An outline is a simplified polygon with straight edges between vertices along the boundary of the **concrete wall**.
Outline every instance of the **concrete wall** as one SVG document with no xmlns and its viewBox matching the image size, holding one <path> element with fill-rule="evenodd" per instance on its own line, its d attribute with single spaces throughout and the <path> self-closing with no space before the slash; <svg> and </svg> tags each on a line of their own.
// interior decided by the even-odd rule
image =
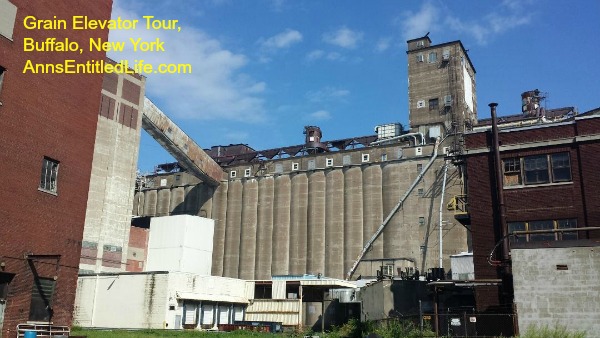
<svg viewBox="0 0 600 338">
<path fill-rule="evenodd" d="M 145 85 L 145 78 L 138 75 L 122 74 L 105 74 L 97 124 L 96 138 L 86 213 L 80 268 L 88 272 L 113 271 L 126 271 L 129 233 L 131 222 L 131 206 L 133 202 L 140 137 L 141 123 Z"/>
<path fill-rule="evenodd" d="M 335 278 L 344 278 L 363 246 L 406 191 L 429 160 L 433 149 L 432 145 L 422 147 L 423 155 L 416 155 L 416 148 L 397 145 L 372 147 L 348 151 L 277 160 L 265 162 L 261 171 L 256 163 L 227 167 L 227 172 L 237 171 L 236 177 L 222 182 L 211 199 L 212 217 L 215 221 L 215 232 L 213 256 L 213 275 L 254 279 L 269 279 L 271 275 L 318 273 Z M 416 262 L 413 266 L 422 271 L 437 266 L 439 201 L 443 174 L 441 170 L 443 159 L 441 155 L 414 190 L 365 258 L 394 258 L 407 257 Z M 450 268 L 448 256 L 467 250 L 466 230 L 454 221 L 451 213 L 444 210 L 443 219 L 450 222 L 444 227 L 444 253 L 446 270 Z M 150 216 L 159 214 L 156 210 L 167 210 L 175 187 L 145 190 L 137 196 L 146 202 L 140 216 Z M 460 174 L 451 168 L 449 172 L 445 201 L 460 193 Z M 361 264 L 355 275 L 372 275 L 371 264 Z M 326 167 L 326 158 L 333 158 L 333 167 Z M 252 177 L 242 177 L 246 169 L 250 169 Z M 364 154 L 369 154 L 369 161 L 361 162 Z M 308 169 L 310 161 L 314 161 L 315 169 Z M 298 170 L 292 170 L 292 163 L 298 163 Z M 182 203 L 187 204 L 188 193 Z M 343 164 L 347 155 L 350 162 Z"/>
<path fill-rule="evenodd" d="M 532 325 L 553 327 L 557 325 L 564 326 L 570 330 L 586 330 L 590 338 L 600 331 L 600 323 L 598 319 L 600 315 L 600 247 L 594 247 L 544 248 L 532 249 L 515 249 L 511 250 L 514 287 L 514 297 L 517 310 L 520 331 L 524 332 Z"/>
<path fill-rule="evenodd" d="M 75 324 L 86 327 L 176 329 L 180 329 L 183 321 L 185 308 L 184 303 L 196 304 L 203 303 L 221 306 L 229 310 L 234 304 L 238 307 L 244 307 L 248 300 L 245 296 L 245 281 L 221 277 L 201 276 L 189 273 L 149 272 L 151 273 L 105 273 L 79 276 L 74 314 Z"/>
<path fill-rule="evenodd" d="M 188 272 L 203 275 L 211 275 L 214 224 L 214 220 L 188 215 L 176 215 L 176 216 L 154 217 L 151 221 L 148 245 L 148 257 L 146 265 L 146 271 L 169 271 Z"/>
<path fill-rule="evenodd" d="M 375 282 L 361 289 L 359 294 L 359 298 L 362 304 L 361 315 L 361 321 L 379 320 L 388 318 L 394 310 L 394 297 L 391 288 L 393 281 L 389 280 L 383 280 L 381 281 Z"/>
<path fill-rule="evenodd" d="M 77 287 L 77 295 L 74 312 L 74 324 L 85 327 L 136 328 L 163 328 L 167 318 L 169 295 L 168 281 L 170 276 L 166 273 L 147 273 L 143 274 L 113 274 L 80 276 Z"/>
</svg>

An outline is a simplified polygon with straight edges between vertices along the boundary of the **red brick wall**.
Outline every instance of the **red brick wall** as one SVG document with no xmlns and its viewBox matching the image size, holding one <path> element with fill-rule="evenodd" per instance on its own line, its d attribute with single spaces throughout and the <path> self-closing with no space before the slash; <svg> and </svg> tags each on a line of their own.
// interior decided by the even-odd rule
<svg viewBox="0 0 600 338">
<path fill-rule="evenodd" d="M 569 152 L 571 160 L 572 184 L 520 188 L 504 190 L 507 222 L 549 219 L 577 218 L 579 227 L 600 225 L 600 196 L 597 192 L 600 187 L 600 176 L 596 173 L 600 161 L 600 139 L 583 143 L 560 145 L 550 145 L 501 152 L 501 158 L 516 157 L 557 152 Z M 467 158 L 468 195 L 472 229 L 475 272 L 476 279 L 489 278 L 500 278 L 499 270 L 487 263 L 487 258 L 495 245 L 501 238 L 501 231 L 496 223 L 498 218 L 493 159 L 493 153 L 469 154 Z M 549 141 L 565 138 L 573 141 L 584 123 L 587 134 L 600 134 L 600 118 L 579 120 L 575 123 L 563 125 L 549 125 L 539 128 L 528 128 L 517 131 L 499 133 L 501 145 L 516 145 L 539 141 Z M 498 289 L 480 288 L 477 293 L 478 309 L 482 310 L 501 304 Z M 492 142 L 487 132 L 466 135 L 466 144 L 474 149 L 486 147 L 486 142 Z M 590 237 L 600 237 L 599 232 L 591 232 Z"/>
<path fill-rule="evenodd" d="M 23 39 L 28 36 L 40 42 L 47 37 L 77 41 L 86 48 L 90 37 L 107 39 L 108 30 L 26 30 L 23 26 L 24 17 L 30 15 L 43 19 L 50 19 L 55 15 L 70 22 L 73 15 L 85 15 L 95 19 L 109 19 L 113 0 L 88 1 L 84 0 L 47 1 L 11 0 L 18 8 L 12 42 L 0 36 L 0 64 L 7 69 L 0 98 L 3 104 L 0 108 L 0 170 L 5 176 L 0 191 L 0 261 L 5 262 L 5 271 L 17 273 L 9 288 L 3 331 L 6 336 L 13 336 L 16 325 L 27 321 L 28 317 L 33 279 L 29 263 L 23 258 L 25 253 L 44 255 L 60 255 L 58 270 L 55 261 L 47 260 L 35 262 L 37 272 L 43 277 L 57 277 L 53 306 L 53 322 L 58 325 L 71 324 L 92 159 L 103 74 L 84 75 L 60 74 L 22 74 L 26 58 L 35 63 L 59 63 L 66 59 L 73 59 L 79 62 L 105 59 L 104 53 L 98 52 L 75 53 L 23 52 Z M 38 190 L 43 156 L 60 161 L 57 196 Z"/>
<path fill-rule="evenodd" d="M 148 244 L 149 236 L 149 229 L 133 226 L 130 228 L 129 247 L 129 251 L 133 253 L 134 251 L 136 254 L 134 258 L 133 255 L 128 255 L 127 265 L 126 270 L 133 272 L 139 272 L 144 271 L 147 255 Z"/>
</svg>

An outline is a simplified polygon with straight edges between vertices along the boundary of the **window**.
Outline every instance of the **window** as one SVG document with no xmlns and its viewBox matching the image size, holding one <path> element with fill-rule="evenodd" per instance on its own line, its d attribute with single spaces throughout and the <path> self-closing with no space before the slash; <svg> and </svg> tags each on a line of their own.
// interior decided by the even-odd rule
<svg viewBox="0 0 600 338">
<path fill-rule="evenodd" d="M 418 164 L 417 165 L 417 172 L 420 173 L 421 173 L 423 169 L 423 165 L 420 163 Z"/>
<path fill-rule="evenodd" d="M 237 172 L 235 170 L 231 170 L 233 171 L 230 171 L 230 178 L 234 178 L 237 177 Z"/>
<path fill-rule="evenodd" d="M 13 33 L 17 11 L 17 7 L 9 1 L 4 0 L 0 0 L 0 35 L 5 37 L 12 41 L 13 37 Z"/>
<path fill-rule="evenodd" d="M 537 220 L 525 222 L 511 222 L 507 223 L 509 233 L 513 233 L 516 231 L 526 231 L 530 232 L 539 231 L 541 232 L 512 236 L 510 238 L 510 243 L 517 243 L 541 241 L 568 240 L 574 240 L 578 238 L 577 231 L 555 232 L 550 232 L 557 229 L 572 229 L 577 228 L 577 219 L 561 219 L 559 220 Z"/>
<path fill-rule="evenodd" d="M 58 161 L 51 159 L 47 157 L 44 157 L 42 165 L 40 184 L 39 188 L 44 191 L 53 193 L 57 193 L 57 177 L 59 165 Z"/>
<path fill-rule="evenodd" d="M 299 170 L 299 163 L 294 163 L 296 162 L 292 163 L 292 171 L 296 171 Z"/>
<path fill-rule="evenodd" d="M 363 164 L 365 162 L 369 162 L 370 158 L 369 154 L 362 154 L 362 160 Z"/>
<path fill-rule="evenodd" d="M 419 217 L 419 225 L 421 226 L 425 225 L 425 217 Z"/>
<path fill-rule="evenodd" d="M 424 62 L 424 55 L 420 53 L 418 55 L 417 53 L 416 59 L 417 57 L 417 62 Z"/>
<path fill-rule="evenodd" d="M 387 153 L 386 155 L 385 153 L 381 155 L 381 161 L 384 162 L 382 161 L 387 161 Z"/>
<path fill-rule="evenodd" d="M 248 169 L 245 169 L 244 173 L 244 177 L 250 177 L 251 175 L 251 168 L 246 168 Z"/>
<path fill-rule="evenodd" d="M 435 52 L 431 52 L 430 54 L 429 52 L 428 58 L 428 62 L 431 63 L 435 63 L 437 60 L 437 53 Z"/>
<path fill-rule="evenodd" d="M 418 101 L 417 102 L 417 108 L 424 108 L 425 106 L 425 102 L 424 100 L 420 100 Z"/>
<path fill-rule="evenodd" d="M 422 147 L 418 147 L 416 148 L 415 149 L 415 155 L 417 156 L 421 156 L 422 154 L 422 149 L 423 151 Z"/>
<path fill-rule="evenodd" d="M 434 110 L 438 109 L 439 106 L 439 102 L 438 98 L 434 98 L 429 100 L 429 110 Z"/>
<path fill-rule="evenodd" d="M 32 290 L 29 317 L 29 321 L 50 321 L 52 314 L 52 304 L 56 281 L 52 278 L 42 278 L 38 277 L 34 279 Z"/>
<path fill-rule="evenodd" d="M 545 155 L 539 155 L 522 157 L 508 158 L 503 160 L 504 177 L 503 181 L 505 186 L 533 185 L 564 182 L 568 182 L 572 180 L 570 164 L 569 153 L 565 152 Z"/>
<path fill-rule="evenodd" d="M 382 266 L 382 274 L 388 276 L 393 276 L 394 274 L 394 268 L 393 264 L 387 264 Z"/>
<path fill-rule="evenodd" d="M 424 45 L 424 41 L 420 40 L 421 41 L 417 41 L 416 44 L 417 47 L 423 47 Z"/>
<path fill-rule="evenodd" d="M 417 194 L 419 197 L 423 197 L 424 193 L 424 189 L 423 188 L 419 188 L 417 192 Z"/>
<path fill-rule="evenodd" d="M 6 68 L 5 68 L 1 66 L 0 67 L 0 95 L 2 91 L 2 87 L 4 75 L 6 71 Z"/>
<path fill-rule="evenodd" d="M 331 158 L 327 158 L 326 161 L 326 167 L 332 167 L 333 165 L 333 159 Z"/>
</svg>

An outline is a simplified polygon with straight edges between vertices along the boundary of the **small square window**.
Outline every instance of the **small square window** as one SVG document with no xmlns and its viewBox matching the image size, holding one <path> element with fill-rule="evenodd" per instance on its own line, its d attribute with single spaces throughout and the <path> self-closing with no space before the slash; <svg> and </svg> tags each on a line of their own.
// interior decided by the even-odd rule
<svg viewBox="0 0 600 338">
<path fill-rule="evenodd" d="M 362 154 L 362 162 L 369 162 L 370 158 L 369 154 Z"/>
<path fill-rule="evenodd" d="M 251 170 L 252 169 L 249 168 L 245 169 L 244 173 L 244 177 L 250 177 L 251 175 Z"/>
<path fill-rule="evenodd" d="M 230 178 L 234 178 L 237 177 L 237 172 L 235 170 L 231 170 L 233 171 L 230 171 Z"/>
<path fill-rule="evenodd" d="M 419 163 L 418 165 L 417 163 L 417 172 L 420 173 L 421 173 L 423 169 L 423 165 Z"/>
<path fill-rule="evenodd" d="M 385 153 L 381 155 L 381 161 L 384 162 L 382 161 L 387 161 L 387 153 L 386 155 Z"/>
<path fill-rule="evenodd" d="M 421 54 L 419 54 L 416 56 L 417 60 L 417 62 L 424 62 L 424 55 L 420 53 Z"/>
<path fill-rule="evenodd" d="M 415 155 L 417 156 L 421 156 L 423 154 L 422 149 L 422 147 L 419 147 L 415 148 Z"/>
<path fill-rule="evenodd" d="M 425 106 L 425 101 L 423 100 L 418 100 L 417 103 L 417 108 L 424 108 Z"/>
<path fill-rule="evenodd" d="M 439 108 L 439 102 L 438 98 L 434 98 L 429 100 L 429 108 L 430 110 L 434 110 Z"/>
<path fill-rule="evenodd" d="M 44 157 L 43 160 L 41 174 L 40 184 L 39 188 L 44 191 L 52 192 L 53 193 L 57 193 L 57 178 L 59 166 L 59 162 L 55 160 L 51 159 L 47 157 Z"/>
<path fill-rule="evenodd" d="M 292 171 L 296 171 L 299 170 L 299 163 L 294 162 L 293 164 L 292 162 Z"/>
<path fill-rule="evenodd" d="M 420 40 L 421 41 L 417 41 L 416 44 L 417 47 L 423 47 L 424 45 L 424 41 Z"/>
<path fill-rule="evenodd" d="M 326 167 L 332 167 L 333 165 L 333 159 L 331 158 L 327 158 L 326 161 Z"/>
<path fill-rule="evenodd" d="M 419 225 L 421 226 L 425 225 L 425 217 L 419 217 Z"/>
<path fill-rule="evenodd" d="M 423 188 L 419 188 L 417 192 L 417 194 L 419 197 L 423 197 L 424 193 L 424 189 Z"/>
</svg>

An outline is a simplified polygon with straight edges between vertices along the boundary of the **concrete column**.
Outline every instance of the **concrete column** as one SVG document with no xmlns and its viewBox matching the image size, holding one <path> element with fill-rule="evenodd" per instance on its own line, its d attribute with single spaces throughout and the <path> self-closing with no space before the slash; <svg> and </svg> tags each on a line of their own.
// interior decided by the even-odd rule
<svg viewBox="0 0 600 338">
<path fill-rule="evenodd" d="M 308 179 L 306 173 L 298 173 L 291 180 L 291 200 L 290 229 L 290 274 L 302 274 L 306 273 L 307 242 L 307 218 L 308 196 Z"/>
<path fill-rule="evenodd" d="M 256 249 L 257 227 L 258 197 L 258 181 L 254 178 L 243 181 L 242 206 L 242 224 L 240 228 L 240 263 L 238 276 L 242 279 L 250 280 L 255 279 L 255 267 Z"/>
<path fill-rule="evenodd" d="M 344 270 L 347 271 L 351 268 L 358 256 L 363 246 L 363 221 L 362 170 L 360 167 L 354 167 L 346 170 L 344 174 L 344 240 L 345 244 L 344 249 Z"/>
<path fill-rule="evenodd" d="M 287 275 L 289 272 L 289 257 L 290 235 L 290 212 L 291 190 L 291 181 L 289 175 L 285 175 L 275 178 L 274 194 L 276 203 L 274 204 L 273 211 L 274 218 L 273 229 L 272 265 L 271 268 L 273 275 Z"/>
<path fill-rule="evenodd" d="M 308 238 L 307 257 L 307 272 L 312 274 L 325 273 L 325 189 L 326 191 L 325 175 L 323 171 L 317 171 L 309 175 L 308 182 L 308 221 L 307 234 Z"/>
<path fill-rule="evenodd" d="M 325 220 L 325 276 L 336 278 L 344 278 L 345 274 L 343 262 L 344 262 L 344 174 L 342 169 L 336 169 L 326 173 L 326 197 L 325 205 L 326 211 Z"/>
<path fill-rule="evenodd" d="M 271 279 L 271 269 L 273 241 L 273 227 L 274 187 L 275 179 L 272 177 L 264 177 L 259 180 L 258 191 L 258 212 L 256 246 L 256 279 Z"/>
<path fill-rule="evenodd" d="M 227 214 L 226 216 L 227 206 L 228 182 L 223 180 L 215 192 L 212 215 L 215 222 L 214 236 L 213 241 L 213 252 L 212 275 L 217 276 L 224 276 L 224 269 L 223 271 L 224 264 L 225 233 Z"/>
</svg>

